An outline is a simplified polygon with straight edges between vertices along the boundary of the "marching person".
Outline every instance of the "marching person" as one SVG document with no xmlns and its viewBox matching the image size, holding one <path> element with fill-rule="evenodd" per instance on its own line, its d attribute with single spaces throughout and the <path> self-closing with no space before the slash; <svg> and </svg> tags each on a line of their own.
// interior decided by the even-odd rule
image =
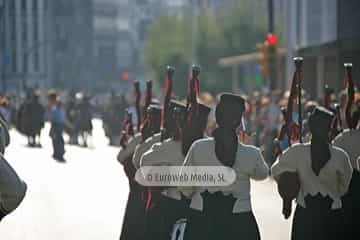
<svg viewBox="0 0 360 240">
<path fill-rule="evenodd" d="M 329 138 L 333 116 L 331 112 L 322 107 L 316 107 L 309 119 L 309 128 L 312 135 L 311 142 L 303 144 L 301 143 L 293 145 L 284 152 L 276 161 L 271 170 L 273 176 L 279 185 L 279 192 L 290 191 L 292 192 L 298 190 L 296 201 L 297 205 L 293 220 L 291 240 L 318 240 L 345 239 L 344 232 L 344 217 L 341 197 L 347 192 L 352 173 L 352 168 L 347 154 L 342 150 L 329 144 Z M 284 188 L 288 173 L 295 173 L 298 179 L 298 186 Z M 284 213 L 286 218 L 290 215 Z"/>
<path fill-rule="evenodd" d="M 347 239 L 357 239 L 360 233 L 358 217 L 360 213 L 360 208 L 359 204 L 360 198 L 360 176 L 358 159 L 360 155 L 360 148 L 356 146 L 360 141 L 360 129 L 358 128 L 360 109 L 357 108 L 354 103 L 354 95 L 355 91 L 354 87 L 354 83 L 351 75 L 352 65 L 348 63 L 344 64 L 346 72 L 345 78 L 347 86 L 347 101 L 345 109 L 345 121 L 348 127 L 349 128 L 342 131 L 333 141 L 334 146 L 336 146 L 346 151 L 349 156 L 350 161 L 354 171 L 352 177 L 348 193 L 343 198 L 345 213 L 345 220 L 347 232 Z"/>
<path fill-rule="evenodd" d="M 128 178 L 130 187 L 130 191 L 125 214 L 122 231 L 120 239 L 143 239 L 144 235 L 144 228 L 145 202 L 143 197 L 146 191 L 146 188 L 135 181 L 135 175 L 136 169 L 132 160 L 135 149 L 138 145 L 144 142 L 148 138 L 159 132 L 160 132 L 161 118 L 161 108 L 155 105 L 149 105 L 145 114 L 144 122 L 138 124 L 140 127 L 138 133 L 134 134 L 131 116 L 128 120 L 127 132 L 132 136 L 127 142 L 122 136 L 121 143 L 122 147 L 118 155 L 118 160 L 124 167 L 125 172 Z M 139 83 L 135 82 L 134 86 L 135 90 L 136 105 L 135 106 L 137 115 L 140 113 L 140 94 Z M 140 114 L 136 119 L 140 120 Z M 148 90 L 147 95 L 151 95 Z"/>
<path fill-rule="evenodd" d="M 179 102 L 172 100 L 171 104 L 176 105 L 172 107 L 174 113 L 174 117 L 177 126 L 172 137 L 162 142 L 154 144 L 148 152 L 144 153 L 141 159 L 141 166 L 182 166 L 185 157 L 189 147 L 196 140 L 204 137 L 204 134 L 207 124 L 208 115 L 211 109 L 202 104 L 198 104 L 198 113 L 196 117 L 196 121 L 192 122 L 192 127 L 186 125 L 186 106 Z M 170 187 L 164 189 L 161 193 L 154 191 L 152 193 L 152 199 L 148 199 L 147 206 L 147 235 L 149 239 L 168 239 L 171 233 L 173 225 L 181 218 L 186 216 L 188 205 L 188 201 L 184 199 L 180 192 L 175 187 Z M 191 130 L 192 134 L 191 137 L 183 137 L 186 135 L 190 135 L 184 132 L 190 132 Z"/>
<path fill-rule="evenodd" d="M 58 161 L 61 162 L 65 163 L 66 162 L 63 156 L 65 152 L 63 134 L 66 119 L 65 118 L 65 111 L 59 98 L 58 94 L 56 92 L 52 92 L 48 94 L 49 108 L 49 118 L 51 125 L 50 134 L 49 134 L 52 140 L 54 153 L 53 151 L 53 158 Z"/>
<path fill-rule="evenodd" d="M 87 147 L 88 145 L 88 137 L 92 135 L 93 126 L 92 123 L 92 113 L 90 101 L 90 97 L 85 95 L 84 94 L 80 100 L 78 108 L 78 113 L 79 115 L 75 125 L 76 131 L 81 137 L 82 139 L 82 143 L 83 147 Z"/>
<path fill-rule="evenodd" d="M 173 116 L 172 111 L 170 104 L 170 100 L 172 92 L 173 78 L 175 70 L 174 67 L 167 66 L 167 75 L 165 81 L 165 94 L 162 111 L 161 116 L 161 120 L 162 128 L 161 133 L 156 133 L 146 139 L 143 143 L 138 145 L 135 150 L 133 157 L 133 163 L 136 169 L 140 168 L 140 162 L 142 155 L 150 149 L 152 145 L 168 138 L 172 135 L 172 132 L 175 128 L 175 123 L 172 116 Z"/>
<path fill-rule="evenodd" d="M 4 158 L 3 154 L 0 154 L 0 221 L 7 215 L 16 209 L 23 200 L 25 196 L 27 188 L 26 184 L 22 181 L 14 170 L 10 165 Z M 0 120 L 0 126 L 1 132 L 0 130 L 1 137 L 0 148 L 4 150 L 9 143 L 9 135 L 8 131 L 7 126 L 4 121 Z M 3 141 L 4 138 L 8 141 Z"/>
<path fill-rule="evenodd" d="M 129 192 L 127 204 L 123 221 L 122 229 L 120 237 L 120 240 L 138 240 L 143 239 L 144 233 L 144 221 L 143 217 L 145 209 L 145 204 L 142 198 L 144 187 L 137 183 L 134 179 L 136 170 L 132 162 L 133 154 L 137 145 L 141 143 L 142 137 L 140 130 L 140 122 L 138 122 L 138 131 L 135 135 L 133 124 L 133 115 L 127 109 L 127 118 L 125 124 L 126 132 L 123 132 L 120 141 L 121 148 L 116 159 L 123 165 L 125 174 L 126 174 L 129 182 Z M 137 121 L 140 121 L 140 99 L 141 95 L 140 90 L 140 85 L 138 81 L 134 81 L 134 91 L 136 114 Z"/>
<path fill-rule="evenodd" d="M 204 137 L 204 133 L 207 125 L 208 117 L 211 109 L 204 105 L 197 102 L 197 98 L 199 95 L 199 83 L 198 76 L 200 73 L 200 68 L 197 66 L 192 66 L 192 76 L 189 82 L 188 102 L 186 106 L 180 102 L 173 100 L 170 101 L 169 109 L 172 109 L 172 121 L 166 122 L 164 126 L 171 125 L 175 127 L 166 128 L 167 132 L 171 134 L 168 140 L 163 139 L 160 143 L 154 144 L 148 152 L 144 153 L 140 160 L 141 166 L 182 166 L 183 162 L 188 150 L 193 142 Z M 147 200 L 147 214 L 146 218 L 147 222 L 146 236 L 150 239 L 169 239 L 175 222 L 185 216 L 188 208 L 188 201 L 184 199 L 178 190 L 173 187 L 163 189 L 155 188 L 149 188 Z M 167 117 L 165 112 L 164 117 Z"/>
<path fill-rule="evenodd" d="M 182 190 L 183 193 L 191 197 L 191 202 L 190 206 L 191 210 L 185 232 L 185 239 L 223 239 L 225 235 L 227 239 L 260 239 L 260 235 L 257 223 L 252 212 L 250 193 L 250 179 L 261 180 L 266 179 L 268 175 L 268 168 L 260 151 L 256 147 L 239 143 L 236 131 L 241 123 L 242 115 L 245 110 L 245 101 L 241 96 L 228 93 L 223 93 L 217 106 L 215 115 L 217 126 L 213 133 L 214 138 L 207 138 L 196 141 L 191 147 L 187 154 L 183 164 L 185 166 L 223 166 L 231 168 L 236 172 L 236 179 L 230 186 L 222 187 L 194 187 Z"/>
</svg>

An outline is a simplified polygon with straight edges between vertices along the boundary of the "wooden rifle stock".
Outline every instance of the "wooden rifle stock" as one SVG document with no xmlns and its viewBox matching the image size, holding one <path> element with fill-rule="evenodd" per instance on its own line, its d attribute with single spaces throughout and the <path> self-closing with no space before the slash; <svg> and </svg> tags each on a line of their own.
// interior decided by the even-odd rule
<svg viewBox="0 0 360 240">
<path fill-rule="evenodd" d="M 141 123 L 141 115 L 140 104 L 141 96 L 140 87 L 140 83 L 137 81 L 135 81 L 134 84 L 134 90 L 135 100 L 135 104 L 137 119 L 137 131 L 140 131 Z"/>
<path fill-rule="evenodd" d="M 345 70 L 345 86 L 347 86 L 347 101 L 345 109 L 345 118 L 349 129 L 352 129 L 356 127 L 356 124 L 354 127 L 354 124 L 352 120 L 352 111 L 351 113 L 352 106 L 354 102 L 355 91 L 354 87 L 354 83 L 352 77 L 352 72 L 351 74 L 352 68 L 352 64 L 350 63 L 346 63 L 344 64 Z"/>
<path fill-rule="evenodd" d="M 291 86 L 290 95 L 288 101 L 285 124 L 283 127 L 279 137 L 284 137 L 283 129 L 286 129 L 287 134 L 289 141 L 289 147 L 291 144 L 291 138 L 294 133 L 295 129 L 295 124 L 293 121 L 292 117 L 294 100 L 298 97 L 298 115 L 299 139 L 301 143 L 302 141 L 301 137 L 302 125 L 301 87 L 302 73 L 302 67 L 303 59 L 299 57 L 295 57 L 294 61 L 296 69 L 293 78 Z M 300 184 L 298 174 L 295 172 L 284 172 L 279 176 L 278 183 L 278 191 L 283 201 L 283 205 L 282 212 L 286 220 L 290 217 L 292 210 L 292 202 L 298 194 L 300 188 Z"/>
<path fill-rule="evenodd" d="M 164 94 L 164 98 L 162 114 L 162 124 L 161 137 L 161 141 L 163 141 L 167 134 L 168 129 L 168 115 L 172 113 L 169 113 L 169 106 L 171 98 L 173 86 L 173 77 L 175 72 L 175 68 L 171 66 L 167 66 L 167 70 L 166 68 L 167 73 L 165 81 Z"/>
<path fill-rule="evenodd" d="M 295 57 L 294 60 L 295 65 L 296 69 L 297 79 L 298 100 L 298 116 L 299 134 L 299 142 L 302 143 L 302 101 L 301 103 L 302 97 L 302 90 L 301 86 L 302 80 L 302 72 L 303 58 L 301 57 Z"/>
</svg>

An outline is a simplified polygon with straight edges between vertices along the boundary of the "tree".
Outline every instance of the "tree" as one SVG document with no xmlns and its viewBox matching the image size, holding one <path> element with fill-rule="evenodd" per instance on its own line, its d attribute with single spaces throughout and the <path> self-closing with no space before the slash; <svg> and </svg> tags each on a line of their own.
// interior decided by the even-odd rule
<svg viewBox="0 0 360 240">
<path fill-rule="evenodd" d="M 148 39 L 145 48 L 145 62 L 149 73 L 152 79 L 156 81 L 162 85 L 164 78 L 166 65 L 172 65 L 176 67 L 174 87 L 175 94 L 181 96 L 185 96 L 187 83 L 186 78 L 188 75 L 189 70 L 188 63 L 191 58 L 191 48 L 187 47 L 191 45 L 191 36 L 186 33 L 190 32 L 190 25 L 186 23 L 186 19 L 175 18 L 168 16 L 163 16 L 150 28 Z"/>
<path fill-rule="evenodd" d="M 215 16 L 209 14 L 205 9 L 201 9 L 198 20 L 198 27 L 196 47 L 196 54 L 198 62 L 202 68 L 201 79 L 201 89 L 215 93 L 222 91 L 229 91 L 231 88 L 231 77 L 231 70 L 222 68 L 218 65 L 218 60 L 222 57 L 231 56 L 256 51 L 256 44 L 265 40 L 266 36 L 266 3 L 256 3 L 250 0 L 238 0 L 235 5 L 231 4 L 222 14 Z M 187 80 L 189 73 L 189 66 L 192 61 L 191 57 L 192 55 L 191 18 L 186 11 L 178 17 L 166 16 L 162 16 L 154 23 L 149 32 L 148 39 L 145 48 L 145 63 L 150 76 L 156 81 L 162 85 L 165 74 L 165 67 L 169 64 L 176 67 L 174 87 L 175 94 L 181 96 L 185 96 L 186 92 Z M 254 9 L 257 9 L 255 16 Z"/>
</svg>

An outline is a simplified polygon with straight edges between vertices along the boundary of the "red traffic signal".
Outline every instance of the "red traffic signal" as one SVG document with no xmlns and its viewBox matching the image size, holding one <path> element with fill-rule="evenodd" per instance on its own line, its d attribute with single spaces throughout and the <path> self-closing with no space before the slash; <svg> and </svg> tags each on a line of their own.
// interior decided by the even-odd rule
<svg viewBox="0 0 360 240">
<path fill-rule="evenodd" d="M 127 72 L 123 72 L 121 75 L 122 80 L 127 81 L 129 80 L 129 73 Z"/>
<path fill-rule="evenodd" d="M 269 45 L 270 46 L 274 46 L 278 44 L 278 39 L 277 35 L 273 34 L 271 34 L 271 33 L 267 35 L 267 41 Z"/>
</svg>

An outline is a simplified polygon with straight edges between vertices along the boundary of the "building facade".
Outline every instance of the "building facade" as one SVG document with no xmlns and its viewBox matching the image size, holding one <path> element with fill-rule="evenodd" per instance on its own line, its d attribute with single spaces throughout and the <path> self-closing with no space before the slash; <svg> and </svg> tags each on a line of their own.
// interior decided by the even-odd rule
<svg viewBox="0 0 360 240">
<path fill-rule="evenodd" d="M 76 1 L 70 0 L 58 0 L 56 1 L 48 0 L 49 8 L 49 23 L 48 34 L 51 41 L 51 54 L 53 58 L 53 75 L 54 77 L 53 86 L 58 88 L 87 89 L 91 89 L 94 80 L 93 41 L 94 37 L 93 24 L 93 0 L 87 0 Z"/>
<path fill-rule="evenodd" d="M 348 62 L 354 63 L 354 68 L 353 72 L 355 77 L 360 75 L 360 59 L 359 55 L 360 51 L 360 35 L 357 24 L 360 20 L 360 2 L 355 0 L 342 1 L 340 0 L 321 0 L 317 1 L 305 0 L 288 0 L 286 10 L 287 14 L 288 50 L 288 64 L 289 74 L 292 70 L 291 57 L 296 54 L 304 57 L 304 88 L 314 97 L 319 97 L 323 96 L 324 85 L 327 84 L 338 91 L 344 88 L 343 78 L 344 74 L 343 63 Z"/>
<path fill-rule="evenodd" d="M 94 26 L 94 60 L 96 65 L 95 74 L 96 79 L 95 84 L 99 89 L 118 89 L 120 90 L 126 88 L 129 83 L 121 77 L 124 73 L 129 73 L 133 71 L 133 49 L 131 42 L 129 19 L 130 15 L 129 10 L 129 0 L 119 0 L 94 0 L 94 18 L 93 22 Z"/>
<path fill-rule="evenodd" d="M 26 86 L 47 86 L 51 84 L 48 77 L 47 58 L 47 48 L 50 43 L 46 35 L 46 27 L 47 7 L 46 0 L 2 0 L 2 14 L 1 19 L 3 32 L 1 41 L 2 57 L 2 89 L 11 90 L 22 88 Z"/>
</svg>

